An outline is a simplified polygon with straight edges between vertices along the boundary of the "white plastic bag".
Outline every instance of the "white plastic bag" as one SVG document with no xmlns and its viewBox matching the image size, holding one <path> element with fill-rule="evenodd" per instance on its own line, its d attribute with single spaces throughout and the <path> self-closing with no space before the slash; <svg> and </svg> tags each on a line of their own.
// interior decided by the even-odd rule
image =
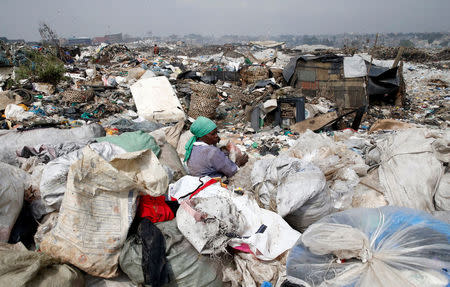
<svg viewBox="0 0 450 287">
<path fill-rule="evenodd" d="M 351 208 L 351 200 L 355 188 L 359 181 L 359 176 L 365 176 L 369 168 L 360 155 L 347 147 L 344 143 L 334 141 L 332 137 L 329 137 L 324 134 L 316 134 L 309 130 L 302 135 L 288 151 L 289 155 L 314 164 L 323 172 L 327 180 L 327 186 L 333 200 L 333 205 L 335 209 L 342 210 Z M 363 143 L 361 140 L 352 139 L 359 145 Z M 347 138 L 347 144 L 351 144 Z M 348 137 L 344 134 L 340 136 Z"/>
<path fill-rule="evenodd" d="M 10 119 L 16 121 L 22 121 L 30 119 L 36 116 L 32 113 L 25 110 L 21 107 L 17 105 L 13 104 L 9 104 L 6 108 L 5 111 L 5 115 L 7 119 Z"/>
</svg>

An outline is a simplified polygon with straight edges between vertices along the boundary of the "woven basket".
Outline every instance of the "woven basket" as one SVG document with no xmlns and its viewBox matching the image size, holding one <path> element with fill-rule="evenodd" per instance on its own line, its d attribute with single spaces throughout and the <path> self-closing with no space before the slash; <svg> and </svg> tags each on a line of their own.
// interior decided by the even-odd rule
<svg viewBox="0 0 450 287">
<path fill-rule="evenodd" d="M 212 99 L 216 99 L 218 94 L 215 86 L 201 83 L 192 83 L 191 85 L 191 89 L 193 93 L 199 96 L 206 98 Z"/>
<path fill-rule="evenodd" d="M 202 116 L 210 118 L 214 118 L 216 113 L 216 108 L 218 107 L 219 103 L 217 91 L 215 85 L 208 85 L 201 83 L 192 83 L 191 88 L 192 92 L 190 105 L 188 115 L 193 118 L 197 118 L 198 116 Z"/>
</svg>

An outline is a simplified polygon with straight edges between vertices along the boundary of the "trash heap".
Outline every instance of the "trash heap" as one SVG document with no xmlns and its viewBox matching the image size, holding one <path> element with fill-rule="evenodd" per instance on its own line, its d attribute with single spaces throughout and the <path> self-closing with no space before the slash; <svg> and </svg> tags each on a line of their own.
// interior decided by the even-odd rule
<svg viewBox="0 0 450 287">
<path fill-rule="evenodd" d="M 42 75 L 27 72 L 26 67 L 44 64 L 37 61 L 52 51 L 48 48 L 2 44 L 0 52 L 0 241 L 0 285 L 25 286 L 384 286 L 448 286 L 450 259 L 450 177 L 449 82 L 448 63 L 439 58 L 445 51 L 425 57 L 417 51 L 409 51 L 400 73 L 405 83 L 402 105 L 394 104 L 391 96 L 401 90 L 401 84 L 382 77 L 391 71 L 397 51 L 377 49 L 377 55 L 385 61 L 367 58 L 367 54 L 358 54 L 366 80 L 395 86 L 395 93 L 381 96 L 382 101 L 368 97 L 361 109 L 335 99 L 330 91 L 302 82 L 312 77 L 322 78 L 338 72 L 339 59 L 306 46 L 291 50 L 276 42 L 257 42 L 241 45 L 195 47 L 182 43 L 160 43 L 160 55 L 153 55 L 153 43 L 142 41 L 127 45 L 113 44 L 71 50 L 63 62 L 52 63 L 64 66 L 64 73 L 53 70 L 50 77 L 61 77 L 56 83 L 42 82 Z M 192 177 L 183 162 L 186 143 L 192 135 L 188 128 L 198 115 L 209 117 L 217 123 L 221 146 L 230 145 L 249 155 L 249 160 L 232 178 Z M 330 64 L 332 74 L 298 71 L 286 77 L 292 59 L 318 61 L 322 68 Z M 300 54 L 300 50 L 314 52 L 315 56 Z M 335 54 L 346 52 L 334 49 Z"/>
</svg>

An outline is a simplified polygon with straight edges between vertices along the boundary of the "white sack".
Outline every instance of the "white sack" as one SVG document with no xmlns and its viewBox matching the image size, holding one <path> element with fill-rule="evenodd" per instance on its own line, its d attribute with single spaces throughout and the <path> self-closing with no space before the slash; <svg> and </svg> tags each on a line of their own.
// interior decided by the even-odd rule
<svg viewBox="0 0 450 287">
<path fill-rule="evenodd" d="M 324 189 L 326 182 L 325 177 L 319 168 L 310 163 L 294 158 L 283 156 L 277 157 L 269 157 L 256 162 L 252 171 L 251 177 L 255 192 L 266 209 L 270 209 L 275 207 L 274 211 L 283 217 L 303 206 L 306 202 Z"/>
<path fill-rule="evenodd" d="M 210 178 L 206 177 L 199 178 L 190 176 L 185 176 L 169 188 L 169 196 L 177 198 L 182 203 L 177 212 L 176 218 L 178 227 L 183 234 L 198 251 L 203 254 L 217 253 L 223 251 L 227 244 L 233 247 L 238 247 L 244 243 L 249 245 L 250 249 L 257 258 L 263 260 L 272 260 L 291 248 L 301 234 L 293 229 L 278 215 L 268 210 L 259 208 L 255 200 L 245 195 L 237 195 L 222 187 L 217 183 L 211 185 L 202 190 L 191 199 L 187 195 L 196 190 L 202 182 L 206 183 Z"/>
<path fill-rule="evenodd" d="M 433 198 L 439 186 L 440 180 L 444 173 L 444 168 L 442 163 L 436 157 L 433 150 L 432 145 L 436 139 L 425 129 L 412 128 L 407 130 L 399 131 L 379 142 L 378 147 L 381 157 L 381 164 L 378 170 L 380 182 L 384 189 L 386 198 L 390 205 L 402 206 L 431 212 L 436 210 Z"/>
<path fill-rule="evenodd" d="M 29 175 L 24 171 L 16 167 L 0 162 L 0 242 L 8 242 L 11 231 L 18 217 L 22 207 L 24 195 L 24 191 L 30 186 L 31 182 Z"/>
<path fill-rule="evenodd" d="M 66 188 L 67 180 L 67 176 L 71 165 L 75 162 L 83 157 L 83 149 L 78 150 L 57 158 L 49 162 L 44 168 L 40 183 L 40 193 L 44 204 L 54 210 L 59 210 Z M 93 143 L 88 146 L 108 162 L 116 155 L 126 153 L 126 151 L 120 147 L 107 142 L 102 142 L 100 143 Z"/>
<path fill-rule="evenodd" d="M 85 147 L 83 151 L 83 157 L 70 166 L 67 184 L 67 190 L 64 196 L 57 224 L 51 232 L 45 236 L 41 245 L 41 250 L 51 256 L 70 263 L 92 275 L 107 278 L 115 277 L 118 273 L 118 260 L 121 248 L 125 242 L 128 231 L 136 212 L 136 196 L 141 192 L 154 196 L 158 196 L 165 193 L 167 185 L 167 175 L 152 151 L 148 150 L 118 155 L 109 162 L 106 161 L 89 147 Z"/>
<path fill-rule="evenodd" d="M 90 124 L 78 128 L 68 129 L 47 128 L 43 129 L 36 129 L 28 131 L 24 131 L 0 130 L 0 142 L 2 143 L 0 146 L 0 161 L 15 165 L 18 165 L 16 153 L 17 150 L 25 146 L 35 146 L 41 144 L 57 144 L 69 142 L 79 142 L 105 136 L 105 132 L 102 126 L 98 124 Z"/>
</svg>

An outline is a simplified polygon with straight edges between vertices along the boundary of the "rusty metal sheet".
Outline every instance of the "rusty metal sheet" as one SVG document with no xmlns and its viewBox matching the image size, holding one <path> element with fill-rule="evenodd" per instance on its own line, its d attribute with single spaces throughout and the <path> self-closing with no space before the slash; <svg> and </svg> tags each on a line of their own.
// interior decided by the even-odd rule
<svg viewBox="0 0 450 287">
<path fill-rule="evenodd" d="M 319 69 L 317 69 L 316 72 L 316 77 L 318 81 L 326 81 L 330 79 L 330 75 L 329 70 Z"/>
</svg>

